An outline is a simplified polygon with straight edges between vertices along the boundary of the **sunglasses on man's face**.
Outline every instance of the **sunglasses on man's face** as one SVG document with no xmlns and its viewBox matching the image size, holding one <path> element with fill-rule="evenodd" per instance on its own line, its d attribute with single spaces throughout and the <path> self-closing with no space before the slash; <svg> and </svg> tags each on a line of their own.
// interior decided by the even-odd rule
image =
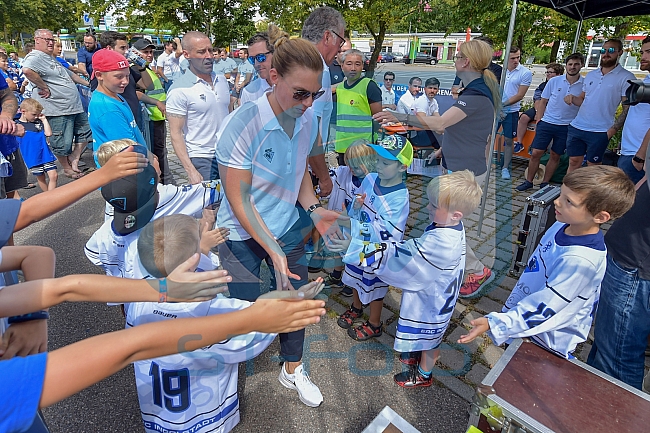
<svg viewBox="0 0 650 433">
<path fill-rule="evenodd" d="M 307 90 L 301 90 L 297 91 L 294 91 L 293 95 L 293 99 L 300 101 L 306 100 L 307 99 L 311 96 L 313 100 L 315 100 L 322 96 L 325 92 L 325 90 L 318 90 L 320 91 L 314 93 L 310 92 Z"/>
<path fill-rule="evenodd" d="M 384 81 L 389 81 L 394 82 L 395 79 L 393 78 L 384 78 Z"/>
<path fill-rule="evenodd" d="M 263 53 L 248 57 L 248 61 L 254 66 L 255 62 L 260 63 L 264 63 L 267 59 L 267 55 L 272 53 L 270 52 L 265 52 L 267 53 Z"/>
<path fill-rule="evenodd" d="M 601 48 L 600 51 L 601 54 L 605 54 L 606 52 L 612 54 L 610 53 L 615 53 L 617 51 L 614 47 L 610 47 L 606 49 L 605 48 Z"/>
</svg>

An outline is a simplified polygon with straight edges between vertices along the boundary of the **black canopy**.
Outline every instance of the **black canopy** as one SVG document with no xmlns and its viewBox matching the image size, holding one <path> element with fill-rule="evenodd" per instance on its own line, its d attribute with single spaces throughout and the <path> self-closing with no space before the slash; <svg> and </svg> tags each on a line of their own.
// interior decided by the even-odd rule
<svg viewBox="0 0 650 433">
<path fill-rule="evenodd" d="M 579 21 L 590 18 L 641 15 L 650 15 L 650 0 L 523 0 L 523 1 L 553 9 L 562 14 Z"/>
</svg>

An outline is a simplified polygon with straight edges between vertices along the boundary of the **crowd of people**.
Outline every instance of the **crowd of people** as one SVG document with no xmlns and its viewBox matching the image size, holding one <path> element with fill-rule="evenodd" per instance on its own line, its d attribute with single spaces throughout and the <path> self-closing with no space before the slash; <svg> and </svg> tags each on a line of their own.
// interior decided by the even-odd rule
<svg viewBox="0 0 650 433">
<path fill-rule="evenodd" d="M 307 406 L 319 407 L 325 398 L 302 364 L 306 325 L 318 322 L 325 302 L 311 300 L 325 286 L 353 300 L 336 322 L 355 342 L 382 336 L 381 312 L 389 284 L 403 291 L 394 347 L 406 369 L 393 378 L 404 389 L 431 385 L 441 343 L 458 298 L 477 298 L 488 292 L 495 275 L 481 262 L 467 242 L 463 220 L 478 209 L 492 155 L 487 154 L 495 118 L 505 138 L 501 178 L 509 180 L 512 155 L 521 151 L 522 130 L 537 121 L 527 178 L 515 189 L 530 190 L 542 155 L 551 151 L 542 187 L 549 183 L 565 152 L 570 162 L 555 204 L 557 222 L 547 229 L 501 312 L 473 320 L 469 333 L 457 342 L 465 345 L 486 331 L 496 345 L 523 336 L 566 359 L 587 338 L 595 315 L 595 338 L 588 363 L 637 388 L 642 387 L 650 324 L 647 299 L 650 295 L 650 226 L 647 222 L 650 187 L 643 168 L 648 157 L 650 105 L 621 106 L 631 74 L 618 64 L 623 46 L 617 39 L 603 44 L 600 67 L 581 76 L 585 58 L 578 52 L 547 66 L 547 80 L 535 91 L 534 108 L 520 115 L 520 105 L 533 79 L 530 70 L 520 64 L 521 50 L 514 46 L 507 56 L 501 92 L 502 68 L 493 62 L 492 41 L 482 37 L 461 44 L 455 57 L 454 104 L 442 113 L 436 99 L 441 83 L 436 77 L 411 77 L 407 93 L 396 99 L 393 72 L 384 72 L 382 85 L 363 75 L 364 55 L 350 45 L 343 16 L 331 7 L 317 7 L 305 21 L 299 39 L 274 26 L 251 37 L 236 62 L 202 32 L 191 31 L 167 43 L 156 60 L 152 41 L 140 38 L 129 47 L 127 36 L 113 31 L 86 34 L 75 66 L 60 57 L 60 46 L 49 29 L 35 30 L 34 49 L 23 58 L 0 52 L 0 68 L 7 76 L 0 84 L 0 194 L 0 220 L 0 271 L 22 270 L 26 283 L 0 289 L 0 317 L 9 317 L 0 350 L 3 395 L 13 397 L 0 407 L 0 430 L 14 432 L 31 425 L 37 408 L 51 405 L 133 362 L 145 430 L 229 431 L 240 421 L 236 364 L 260 355 L 279 333 L 281 364 L 278 380 Z M 13 245 L 12 233 L 65 208 L 98 188 L 106 204 L 104 221 L 85 245 L 85 255 L 108 276 L 75 275 L 54 280 L 55 258 L 50 248 Z M 66 300 L 108 302 L 122 305 L 127 329 L 46 353 L 48 307 Z M 418 239 L 404 236 L 411 204 L 404 174 L 420 149 L 433 149 L 445 172 L 426 185 L 430 225 Z M 623 129 L 619 168 L 601 165 L 610 138 Z M 167 127 L 173 149 L 190 183 L 176 187 L 167 156 Z M 18 191 L 26 187 L 29 168 L 43 191 L 21 203 Z M 262 260 L 271 271 L 271 294 L 260 296 Z M 326 278 L 310 282 L 309 273 L 322 270 L 325 258 L 336 264 Z M 642 42 L 641 70 L 650 71 L 650 37 Z M 96 168 L 84 167 L 80 155 L 92 147 Z M 398 123 L 408 132 L 391 134 L 378 128 Z M 72 181 L 57 188 L 57 167 Z M 199 340 L 180 342 L 186 334 L 203 334 Z M 616 219 L 605 236 L 599 226 Z M 211 356 L 195 356 L 183 353 L 199 349 Z M 77 84 L 92 91 L 88 102 Z M 215 398 L 202 398 L 205 386 Z M 124 278 L 139 280 L 126 286 Z"/>
</svg>

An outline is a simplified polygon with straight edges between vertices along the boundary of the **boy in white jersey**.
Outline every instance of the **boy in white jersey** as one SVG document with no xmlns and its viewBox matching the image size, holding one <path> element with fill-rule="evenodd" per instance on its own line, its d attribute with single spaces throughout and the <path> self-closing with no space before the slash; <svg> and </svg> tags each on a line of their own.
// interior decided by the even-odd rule
<svg viewBox="0 0 650 433">
<path fill-rule="evenodd" d="M 343 261 L 372 272 L 386 283 L 402 289 L 400 313 L 394 346 L 395 351 L 401 352 L 400 361 L 411 367 L 406 371 L 395 375 L 394 380 L 400 386 L 407 388 L 429 386 L 433 383 L 432 370 L 439 356 L 439 347 L 452 315 L 463 280 L 463 273 L 465 266 L 465 234 L 462 217 L 472 213 L 480 203 L 481 189 L 470 170 L 463 170 L 432 179 L 427 188 L 429 218 L 431 223 L 420 238 L 397 242 L 369 242 L 358 236 L 346 241 L 331 241 L 344 248 L 349 245 Z M 361 223 L 351 219 L 352 234 L 359 234 Z"/>
<path fill-rule="evenodd" d="M 513 338 L 528 338 L 546 349 L 569 359 L 576 346 L 587 338 L 599 297 L 600 287 L 606 268 L 606 247 L 600 225 L 622 215 L 630 209 L 634 201 L 635 193 L 634 186 L 622 170 L 611 166 L 598 165 L 579 168 L 565 176 L 559 198 L 555 200 L 555 211 L 557 222 L 550 227 L 544 235 L 500 313 L 492 313 L 470 322 L 473 327 L 469 333 L 459 339 L 458 343 L 468 343 L 486 331 L 496 345 L 500 345 Z"/>
<path fill-rule="evenodd" d="M 403 174 L 413 158 L 413 147 L 401 135 L 391 135 L 381 140 L 375 145 L 370 145 L 377 153 L 376 173 L 368 174 L 363 180 L 349 214 L 358 224 L 357 231 L 353 236 L 363 236 L 365 241 L 378 242 L 391 240 L 398 241 L 402 240 L 407 218 L 409 213 L 409 193 L 403 181 Z M 348 332 L 349 337 L 360 342 L 382 334 L 381 312 L 383 305 L 383 299 L 388 290 L 388 285 L 371 271 L 348 263 L 345 268 L 342 280 L 344 284 L 353 288 L 353 302 L 349 309 L 339 317 L 337 324 Z M 368 321 L 356 327 L 352 326 L 355 320 L 363 315 L 363 305 L 370 304 L 370 315 Z"/>
<path fill-rule="evenodd" d="M 232 338 L 189 352 L 135 362 L 134 366 L 143 423 L 147 432 L 171 431 L 176 432 L 212 432 L 227 433 L 238 424 L 240 419 L 237 389 L 238 363 L 257 357 L 272 342 L 276 334 L 265 334 L 255 332 Z M 141 230 L 137 243 L 136 278 L 165 278 L 170 271 L 196 253 L 200 248 L 199 223 L 188 215 L 171 215 L 152 221 Z M 127 328 L 153 322 L 222 314 L 247 308 L 252 302 L 226 298 L 220 295 L 213 300 L 197 303 L 166 303 L 138 302 L 125 304 Z M 197 269 L 210 266 L 210 261 L 203 255 Z M 323 282 L 319 279 L 300 290 L 305 290 Z"/>
</svg>

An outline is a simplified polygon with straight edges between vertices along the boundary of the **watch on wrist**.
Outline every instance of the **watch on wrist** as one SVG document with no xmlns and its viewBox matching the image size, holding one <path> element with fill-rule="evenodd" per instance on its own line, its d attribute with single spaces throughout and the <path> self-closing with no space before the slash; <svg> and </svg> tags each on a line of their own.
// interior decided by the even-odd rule
<svg viewBox="0 0 650 433">
<path fill-rule="evenodd" d="M 318 203 L 311 205 L 306 211 L 306 212 L 309 216 L 318 208 L 322 208 L 322 205 L 319 203 Z"/>
<path fill-rule="evenodd" d="M 639 157 L 635 155 L 634 155 L 632 159 L 635 162 L 640 163 L 644 163 L 645 161 L 644 159 Z"/>
</svg>

